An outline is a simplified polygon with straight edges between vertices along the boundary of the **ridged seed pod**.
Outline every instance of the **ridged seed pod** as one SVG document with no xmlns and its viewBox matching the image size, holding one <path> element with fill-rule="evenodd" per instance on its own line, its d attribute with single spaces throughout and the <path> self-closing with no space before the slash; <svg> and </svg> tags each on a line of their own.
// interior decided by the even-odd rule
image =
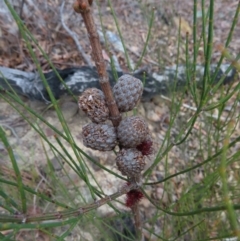
<svg viewBox="0 0 240 241">
<path fill-rule="evenodd" d="M 94 123 L 101 123 L 105 121 L 109 118 L 109 110 L 106 103 L 104 95 L 102 91 L 96 88 L 90 88 L 85 90 L 79 98 L 78 105 L 79 103 L 79 108 L 83 110 Z"/>
<path fill-rule="evenodd" d="M 141 152 L 134 148 L 129 148 L 131 149 L 123 149 L 118 152 L 116 159 L 116 164 L 118 168 L 119 171 L 121 171 L 122 175 L 126 175 L 129 177 L 134 177 L 139 176 L 139 175 L 144 168 L 145 166 L 145 159 Z"/>
<path fill-rule="evenodd" d="M 125 74 L 119 78 L 117 82 L 113 88 L 113 94 L 120 112 L 126 112 L 132 110 L 136 105 L 140 99 L 142 95 L 143 90 L 143 86 L 142 82 L 138 79 L 130 75 Z"/>
<path fill-rule="evenodd" d="M 89 147 L 95 150 L 104 151 L 108 151 L 113 150 L 117 143 L 117 139 L 116 132 L 114 127 L 108 124 L 102 124 L 90 123 L 82 127 L 83 143 L 86 147 Z"/>
<path fill-rule="evenodd" d="M 133 117 L 128 117 L 122 120 L 117 128 L 117 135 L 119 143 L 121 146 L 129 148 L 137 146 L 143 142 L 148 134 L 148 128 L 146 123 L 143 118 L 136 116 L 131 116 Z"/>
</svg>

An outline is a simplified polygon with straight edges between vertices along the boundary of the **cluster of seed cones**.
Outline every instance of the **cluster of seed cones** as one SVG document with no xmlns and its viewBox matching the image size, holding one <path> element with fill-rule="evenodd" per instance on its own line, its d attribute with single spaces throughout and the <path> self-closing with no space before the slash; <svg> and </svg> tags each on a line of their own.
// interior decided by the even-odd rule
<svg viewBox="0 0 240 241">
<path fill-rule="evenodd" d="M 113 127 L 109 120 L 109 110 L 103 93 L 101 90 L 94 88 L 90 88 L 83 92 L 83 93 L 79 98 L 79 108 L 83 110 L 93 122 L 82 127 L 83 141 L 84 145 L 95 150 L 104 151 L 109 151 L 114 149 L 116 145 L 119 145 L 120 150 L 117 154 L 116 161 L 117 166 L 121 173 L 129 178 L 134 178 L 139 176 L 145 165 L 145 155 L 151 154 L 152 142 L 147 125 L 143 118 L 136 116 L 127 117 L 121 121 L 118 127 Z M 133 110 L 141 98 L 143 90 L 143 86 L 141 81 L 129 75 L 122 75 L 113 88 L 114 97 L 120 112 L 125 112 Z"/>
</svg>

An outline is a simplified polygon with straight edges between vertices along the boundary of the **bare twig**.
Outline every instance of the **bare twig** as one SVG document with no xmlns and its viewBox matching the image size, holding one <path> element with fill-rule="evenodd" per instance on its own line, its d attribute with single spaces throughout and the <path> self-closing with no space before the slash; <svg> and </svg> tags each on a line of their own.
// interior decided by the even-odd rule
<svg viewBox="0 0 240 241">
<path fill-rule="evenodd" d="M 22 20 L 23 18 L 23 9 L 25 2 L 25 0 L 22 0 L 20 8 L 19 16 Z"/>
<path fill-rule="evenodd" d="M 65 211 L 35 214 L 16 214 L 12 215 L 6 214 L 2 214 L 0 217 L 0 223 L 2 222 L 23 223 L 38 222 L 42 221 L 44 224 L 44 221 L 50 222 L 56 220 L 62 220 L 67 218 L 76 217 L 83 215 L 88 212 L 97 208 L 109 202 L 110 202 L 132 190 L 138 188 L 136 184 L 133 183 L 129 185 L 124 185 L 119 191 L 111 195 L 84 206 L 73 209 L 69 209 Z"/>
<path fill-rule="evenodd" d="M 15 131 L 14 128 L 13 128 L 10 126 L 6 124 L 0 122 L 0 126 L 10 129 L 12 133 L 16 138 L 18 146 L 20 144 L 20 140 L 19 137 Z"/>
<path fill-rule="evenodd" d="M 66 24 L 65 25 L 64 19 L 63 12 L 65 4 L 65 1 L 63 0 L 63 1 L 60 8 L 60 12 L 61 22 L 63 27 L 73 39 L 74 40 L 79 52 L 81 53 L 81 55 L 83 58 L 85 62 L 88 66 L 92 66 L 92 64 L 90 58 L 85 53 L 79 41 L 78 42 L 78 37 L 76 33 L 70 30 Z"/>
<path fill-rule="evenodd" d="M 131 208 L 134 218 L 134 222 L 136 230 L 137 236 L 137 240 L 141 241 L 142 239 L 142 226 L 140 214 L 140 208 L 138 203 L 137 203 Z"/>
</svg>

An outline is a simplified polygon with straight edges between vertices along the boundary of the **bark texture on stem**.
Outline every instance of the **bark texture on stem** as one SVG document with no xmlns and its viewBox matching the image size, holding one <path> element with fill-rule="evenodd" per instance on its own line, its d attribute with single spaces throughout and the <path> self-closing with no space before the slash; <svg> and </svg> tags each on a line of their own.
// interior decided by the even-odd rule
<svg viewBox="0 0 240 241">
<path fill-rule="evenodd" d="M 102 48 L 100 44 L 99 36 L 97 32 L 93 17 L 91 11 L 90 5 L 93 1 L 83 0 L 78 0 L 74 3 L 74 7 L 75 11 L 81 14 L 85 24 L 89 37 L 92 49 L 92 57 L 95 63 L 97 71 L 99 75 L 99 82 L 101 86 L 101 88 L 105 96 L 106 100 L 110 113 L 110 117 L 112 122 L 115 127 L 118 126 L 121 120 L 121 116 L 115 101 L 109 81 L 109 79 L 104 60 L 102 54 Z"/>
<path fill-rule="evenodd" d="M 142 240 L 142 226 L 140 214 L 140 207 L 138 203 L 136 203 L 131 209 L 133 214 L 135 227 L 136 229 L 137 236 L 137 240 L 140 241 Z"/>
</svg>

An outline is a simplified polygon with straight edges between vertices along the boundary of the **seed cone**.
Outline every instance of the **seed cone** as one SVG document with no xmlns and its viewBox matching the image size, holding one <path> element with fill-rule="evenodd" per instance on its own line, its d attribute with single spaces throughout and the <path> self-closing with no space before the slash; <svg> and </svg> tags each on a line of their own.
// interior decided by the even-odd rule
<svg viewBox="0 0 240 241">
<path fill-rule="evenodd" d="M 117 138 L 115 129 L 112 125 L 106 124 L 102 124 L 90 123 L 82 127 L 83 140 L 83 144 L 87 147 L 89 147 L 95 150 L 104 151 L 108 151 L 113 150 L 117 143 Z"/>
<path fill-rule="evenodd" d="M 126 175 L 129 177 L 134 177 L 139 176 L 139 175 L 144 168 L 145 164 L 145 159 L 141 152 L 134 148 L 129 148 L 131 149 L 123 149 L 118 152 L 116 159 L 116 163 L 119 171 L 121 171 L 122 175 Z"/>
<path fill-rule="evenodd" d="M 148 128 L 146 123 L 143 118 L 136 116 L 131 116 L 133 117 L 128 117 L 122 120 L 117 128 L 117 135 L 119 142 L 119 144 L 123 147 L 132 148 L 130 147 L 135 147 L 142 143 L 145 139 L 148 134 Z"/>
<path fill-rule="evenodd" d="M 86 90 L 85 90 L 79 98 L 78 105 L 79 103 L 79 108 L 83 110 L 94 123 L 101 123 L 105 121 L 109 118 L 109 110 L 106 103 L 104 95 L 102 91 L 96 88 L 90 88 Z"/>
<path fill-rule="evenodd" d="M 118 79 L 118 81 L 113 88 L 113 93 L 120 112 L 126 112 L 132 110 L 136 105 L 140 99 L 142 95 L 143 90 L 143 86 L 142 82 L 138 79 L 130 75 L 125 74 Z"/>
</svg>

